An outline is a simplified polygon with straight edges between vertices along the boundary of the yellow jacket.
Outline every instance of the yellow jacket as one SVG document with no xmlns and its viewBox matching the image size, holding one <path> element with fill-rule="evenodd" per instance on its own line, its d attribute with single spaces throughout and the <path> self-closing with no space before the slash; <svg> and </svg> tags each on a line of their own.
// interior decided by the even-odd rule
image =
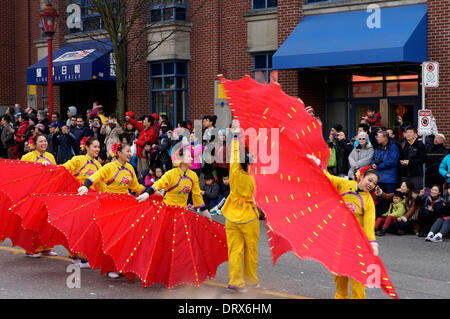
<svg viewBox="0 0 450 319">
<path fill-rule="evenodd" d="M 48 162 L 48 163 L 56 165 L 56 162 L 54 157 L 51 153 L 45 152 L 43 154 L 39 153 L 36 149 L 22 156 L 21 160 L 24 161 L 39 163 Z"/>
<path fill-rule="evenodd" d="M 123 166 L 118 160 L 113 160 L 112 162 L 108 163 L 99 169 L 99 170 L 86 179 L 95 184 L 102 182 L 106 184 L 106 192 L 111 193 L 129 193 L 129 189 L 138 194 L 141 194 L 144 189 L 144 186 L 138 183 L 138 180 L 135 174 L 134 169 L 129 163 L 125 163 Z"/>
<path fill-rule="evenodd" d="M 196 173 L 189 169 L 185 173 L 179 166 L 168 171 L 157 181 L 150 187 L 157 191 L 164 189 L 166 192 L 163 202 L 168 205 L 187 207 L 187 203 L 189 194 L 192 190 L 192 198 L 195 209 L 201 208 L 205 206 L 201 192 L 198 177 Z"/>
<path fill-rule="evenodd" d="M 347 206 L 351 209 L 369 240 L 370 241 L 375 241 L 375 231 L 374 233 L 376 215 L 374 202 L 370 193 L 368 192 L 357 191 L 357 182 L 334 176 L 323 170 L 332 183 L 341 194 Z"/>
<path fill-rule="evenodd" d="M 259 212 L 254 202 L 253 197 L 255 190 L 255 182 L 253 176 L 249 173 L 243 170 L 239 161 L 240 158 L 239 153 L 239 140 L 234 139 L 231 146 L 230 167 L 229 175 L 230 193 L 222 209 L 222 213 L 228 221 L 239 224 L 246 223 L 259 217 Z"/>
<path fill-rule="evenodd" d="M 84 183 L 86 179 L 90 177 L 103 166 L 95 159 L 86 154 L 87 155 L 81 155 L 72 157 L 69 161 L 65 162 L 62 166 L 66 168 L 70 173 L 83 183 Z M 98 191 L 102 192 L 106 192 L 106 184 L 100 180 L 95 186 L 97 187 Z M 94 189 L 94 185 L 90 187 Z"/>
</svg>

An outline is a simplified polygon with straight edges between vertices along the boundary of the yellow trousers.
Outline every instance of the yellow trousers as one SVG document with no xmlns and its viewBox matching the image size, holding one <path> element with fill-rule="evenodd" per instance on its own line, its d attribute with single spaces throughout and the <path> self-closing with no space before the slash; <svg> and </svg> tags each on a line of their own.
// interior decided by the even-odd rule
<svg viewBox="0 0 450 319">
<path fill-rule="evenodd" d="M 246 285 L 254 285 L 258 284 L 257 269 L 258 253 L 257 248 L 259 239 L 260 227 L 259 219 L 255 219 L 245 224 L 237 224 L 227 221 L 226 222 L 226 232 L 228 249 L 229 265 L 229 285 L 239 287 L 243 287 Z"/>
<path fill-rule="evenodd" d="M 335 299 L 348 299 L 349 293 L 349 277 L 343 276 L 335 276 L 336 292 Z M 352 295 L 351 299 L 364 299 L 366 298 L 365 291 L 365 286 L 360 283 L 354 279 L 350 278 L 350 282 L 352 290 Z"/>
</svg>

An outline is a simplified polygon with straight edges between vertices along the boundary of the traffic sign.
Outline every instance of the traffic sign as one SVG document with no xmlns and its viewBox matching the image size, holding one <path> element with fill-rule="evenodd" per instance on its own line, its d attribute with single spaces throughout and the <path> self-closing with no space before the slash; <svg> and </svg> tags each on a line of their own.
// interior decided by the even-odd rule
<svg viewBox="0 0 450 319">
<path fill-rule="evenodd" d="M 423 87 L 438 87 L 439 85 L 439 63 L 437 62 L 424 62 L 422 65 L 422 79 Z"/>
<path fill-rule="evenodd" d="M 419 110 L 418 113 L 418 124 L 419 122 L 418 129 L 418 134 L 423 136 L 424 135 L 430 135 L 432 134 L 431 125 L 432 115 L 432 111 L 430 110 L 424 109 L 426 110 Z"/>
</svg>

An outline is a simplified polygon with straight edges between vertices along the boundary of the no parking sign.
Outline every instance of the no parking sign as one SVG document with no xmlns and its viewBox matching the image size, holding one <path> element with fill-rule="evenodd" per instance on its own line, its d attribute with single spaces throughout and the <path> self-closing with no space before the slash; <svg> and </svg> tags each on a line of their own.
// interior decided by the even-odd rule
<svg viewBox="0 0 450 319">
<path fill-rule="evenodd" d="M 431 110 L 430 110 L 424 109 L 426 110 L 419 110 L 418 115 L 418 121 L 419 125 L 418 126 L 418 134 L 421 135 L 428 135 L 432 134 L 431 126 L 432 114 Z"/>
<path fill-rule="evenodd" d="M 422 76 L 423 86 L 426 87 L 438 87 L 439 85 L 439 63 L 437 62 L 424 62 L 422 65 Z"/>
</svg>

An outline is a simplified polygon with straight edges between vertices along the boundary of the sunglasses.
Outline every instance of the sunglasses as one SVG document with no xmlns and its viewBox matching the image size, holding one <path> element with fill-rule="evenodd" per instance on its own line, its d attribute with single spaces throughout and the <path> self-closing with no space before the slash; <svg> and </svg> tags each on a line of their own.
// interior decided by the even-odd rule
<svg viewBox="0 0 450 319">
<path fill-rule="evenodd" d="M 358 138 L 358 140 L 366 140 L 366 138 Z"/>
</svg>

